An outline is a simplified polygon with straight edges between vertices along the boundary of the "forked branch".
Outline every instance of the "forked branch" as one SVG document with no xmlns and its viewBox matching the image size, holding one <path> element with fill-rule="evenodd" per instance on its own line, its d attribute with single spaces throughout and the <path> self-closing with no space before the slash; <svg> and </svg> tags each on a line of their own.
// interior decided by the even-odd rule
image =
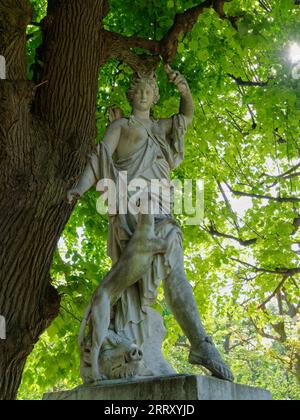
<svg viewBox="0 0 300 420">
<path fill-rule="evenodd" d="M 206 9 L 213 8 L 221 19 L 229 19 L 231 23 L 235 28 L 235 18 L 227 17 L 224 11 L 224 4 L 230 0 L 206 0 L 200 4 L 181 13 L 176 14 L 173 25 L 162 39 L 159 41 L 151 39 L 146 39 L 138 37 L 127 37 L 108 31 L 104 31 L 107 41 L 107 58 L 112 57 L 120 59 L 130 65 L 134 70 L 147 68 L 151 67 L 156 68 L 161 56 L 165 63 L 170 63 L 176 56 L 181 35 L 191 32 L 199 17 Z M 139 55 L 132 52 L 132 48 L 140 48 L 149 52 L 152 56 Z"/>
</svg>

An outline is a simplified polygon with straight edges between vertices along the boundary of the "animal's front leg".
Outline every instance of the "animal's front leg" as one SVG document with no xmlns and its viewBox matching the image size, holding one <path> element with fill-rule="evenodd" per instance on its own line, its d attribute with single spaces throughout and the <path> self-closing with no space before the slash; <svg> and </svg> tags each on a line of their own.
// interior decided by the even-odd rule
<svg viewBox="0 0 300 420">
<path fill-rule="evenodd" d="M 97 381 L 107 379 L 105 376 L 101 375 L 99 368 L 99 361 L 100 353 L 103 343 L 107 336 L 110 323 L 110 297 L 106 290 L 101 288 L 94 299 L 92 307 L 93 334 L 92 346 L 91 350 L 92 354 L 92 367 L 94 380 Z"/>
</svg>

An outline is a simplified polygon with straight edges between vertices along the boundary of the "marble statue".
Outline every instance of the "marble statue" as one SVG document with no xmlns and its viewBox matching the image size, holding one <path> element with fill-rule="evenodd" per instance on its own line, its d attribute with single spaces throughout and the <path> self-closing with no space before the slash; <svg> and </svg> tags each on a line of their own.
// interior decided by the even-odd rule
<svg viewBox="0 0 300 420">
<path fill-rule="evenodd" d="M 161 317 L 149 307 L 156 301 L 159 284 L 163 282 L 165 297 L 169 307 L 191 345 L 189 360 L 191 364 L 203 366 L 211 372 L 214 377 L 233 382 L 233 375 L 202 325 L 192 290 L 185 273 L 181 230 L 160 197 L 156 197 L 159 207 L 159 214 L 138 214 L 134 212 L 110 214 L 108 248 L 108 254 L 112 260 L 113 266 L 96 291 L 86 312 L 80 333 L 79 342 L 82 354 L 83 381 L 110 379 L 118 377 L 143 376 L 152 376 L 175 373 L 161 354 L 161 346 L 165 331 Z M 118 183 L 119 173 L 126 171 L 129 180 L 138 179 L 149 184 L 154 179 L 169 180 L 171 171 L 178 167 L 184 159 L 184 137 L 188 126 L 192 123 L 194 112 L 194 104 L 187 81 L 183 76 L 166 65 L 165 69 L 170 81 L 174 83 L 180 92 L 181 100 L 179 113 L 170 118 L 156 120 L 151 117 L 151 107 L 159 101 L 159 91 L 155 74 L 145 75 L 135 74 L 127 96 L 134 111 L 129 118 L 118 118 L 109 125 L 104 138 L 95 151 L 89 158 L 89 163 L 77 187 L 68 192 L 68 199 L 71 204 L 102 179 L 110 179 Z M 85 335 L 86 327 L 89 327 L 89 336 Z M 115 363 L 118 357 L 122 359 L 121 363 Z"/>
</svg>

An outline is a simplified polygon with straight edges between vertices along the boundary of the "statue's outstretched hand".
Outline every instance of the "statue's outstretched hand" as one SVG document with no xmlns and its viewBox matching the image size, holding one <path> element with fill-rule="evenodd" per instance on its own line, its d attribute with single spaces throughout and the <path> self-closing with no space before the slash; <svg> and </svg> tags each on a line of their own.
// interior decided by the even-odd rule
<svg viewBox="0 0 300 420">
<path fill-rule="evenodd" d="M 189 86 L 187 81 L 183 75 L 182 75 L 177 71 L 173 70 L 170 66 L 171 65 L 166 64 L 164 67 L 165 71 L 167 74 L 169 78 L 170 82 L 174 83 L 178 89 L 181 94 L 186 94 L 189 90 Z"/>
<path fill-rule="evenodd" d="M 78 200 L 81 196 L 80 192 L 78 188 L 73 188 L 75 189 L 68 190 L 67 193 L 67 200 L 68 204 L 72 205 L 73 204 Z"/>
</svg>

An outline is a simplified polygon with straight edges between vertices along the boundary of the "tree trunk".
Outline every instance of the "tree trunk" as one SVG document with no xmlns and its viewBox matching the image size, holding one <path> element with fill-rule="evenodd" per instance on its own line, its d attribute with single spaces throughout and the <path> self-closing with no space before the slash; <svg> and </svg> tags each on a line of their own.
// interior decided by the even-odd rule
<svg viewBox="0 0 300 420">
<path fill-rule="evenodd" d="M 65 201 L 67 189 L 72 187 L 78 180 L 86 164 L 88 153 L 92 150 L 96 132 L 96 108 L 98 73 L 102 63 L 103 45 L 101 21 L 107 10 L 104 0 L 49 0 L 47 16 L 42 24 L 43 40 L 39 53 L 44 61 L 44 73 L 37 86 L 26 80 L 26 62 L 25 58 L 26 26 L 31 20 L 31 9 L 27 0 L 0 0 L 0 52 L 7 60 L 7 80 L 0 80 L 0 168 L 2 177 L 0 188 L 0 227 L 1 241 L 0 264 L 0 315 L 6 318 L 6 340 L 0 340 L 0 400 L 15 399 L 26 360 L 40 336 L 59 312 L 60 298 L 51 283 L 49 272 L 57 243 L 73 209 Z"/>
<path fill-rule="evenodd" d="M 60 299 L 55 289 L 51 286 L 49 274 L 52 259 L 58 238 L 71 211 L 64 205 L 57 207 L 51 205 L 51 198 L 59 193 L 54 184 L 50 186 L 36 183 L 37 189 L 28 193 L 26 179 L 30 175 L 25 173 L 13 179 L 16 185 L 12 186 L 12 180 L 10 176 L 10 186 L 7 185 L 7 199 L 5 203 L 1 202 L 0 225 L 2 243 L 0 261 L 1 270 L 0 275 L 1 292 L 0 299 L 1 314 L 6 318 L 7 340 L 0 342 L 0 399 L 15 399 L 26 358 L 31 352 L 40 335 L 58 314 Z M 45 195 L 47 190 L 49 195 Z"/>
</svg>

